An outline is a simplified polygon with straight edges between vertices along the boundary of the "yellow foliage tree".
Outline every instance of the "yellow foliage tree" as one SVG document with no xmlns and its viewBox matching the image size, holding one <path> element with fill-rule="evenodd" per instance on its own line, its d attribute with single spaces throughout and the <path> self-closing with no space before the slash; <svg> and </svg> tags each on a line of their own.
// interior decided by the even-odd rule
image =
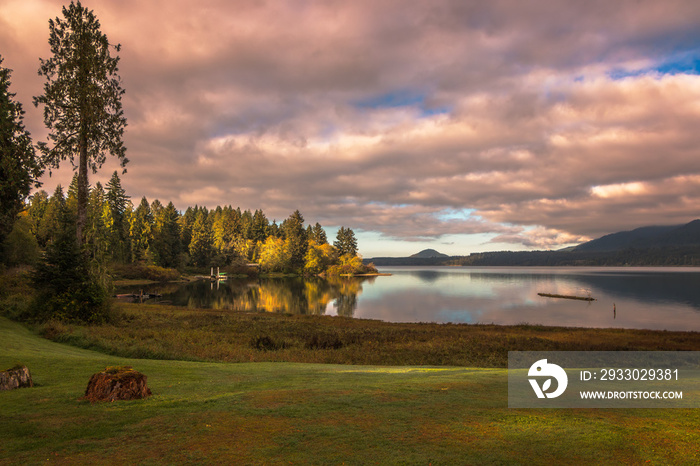
<svg viewBox="0 0 700 466">
<path fill-rule="evenodd" d="M 291 256 L 283 240 L 273 237 L 268 237 L 262 245 L 260 252 L 260 256 L 259 260 L 260 266 L 264 271 L 271 272 L 284 272 L 291 260 Z"/>
</svg>

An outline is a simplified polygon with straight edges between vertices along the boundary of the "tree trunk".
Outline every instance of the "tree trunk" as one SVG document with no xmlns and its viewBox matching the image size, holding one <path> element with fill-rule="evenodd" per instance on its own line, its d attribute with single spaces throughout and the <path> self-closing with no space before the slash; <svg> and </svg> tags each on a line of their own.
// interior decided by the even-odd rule
<svg viewBox="0 0 700 466">
<path fill-rule="evenodd" d="M 87 143 L 87 137 L 81 134 L 79 150 L 79 166 L 77 184 L 78 184 L 77 201 L 77 210 L 76 235 L 78 244 L 81 249 L 85 242 L 85 228 L 87 221 L 88 187 L 88 166 Z"/>
</svg>

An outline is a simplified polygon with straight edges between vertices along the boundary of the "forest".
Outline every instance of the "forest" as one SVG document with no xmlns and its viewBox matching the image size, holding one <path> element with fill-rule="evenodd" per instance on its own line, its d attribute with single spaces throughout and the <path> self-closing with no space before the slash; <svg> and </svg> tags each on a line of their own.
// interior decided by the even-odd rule
<svg viewBox="0 0 700 466">
<path fill-rule="evenodd" d="M 325 231 L 319 223 L 305 226 L 302 214 L 297 210 L 279 224 L 269 220 L 262 210 L 251 211 L 224 205 L 210 210 L 202 206 L 189 207 L 181 214 L 170 201 L 166 206 L 157 199 L 149 202 L 144 196 L 136 206 L 122 187 L 120 179 L 116 170 L 105 187 L 98 183 L 89 190 L 85 239 L 85 249 L 91 262 L 120 270 L 120 266 L 137 265 L 183 270 L 187 268 L 205 270 L 212 266 L 245 273 L 252 269 L 247 264 L 257 264 L 263 273 L 292 273 L 308 275 L 369 273 L 375 271 L 371 265 L 364 265 L 357 253 L 357 240 L 351 228 L 341 227 L 334 242 L 330 244 Z M 77 176 L 65 192 L 60 184 L 51 196 L 42 189 L 29 198 L 26 207 L 4 244 L 4 256 L 6 265 L 34 264 L 46 248 L 74 230 L 77 205 Z"/>
</svg>

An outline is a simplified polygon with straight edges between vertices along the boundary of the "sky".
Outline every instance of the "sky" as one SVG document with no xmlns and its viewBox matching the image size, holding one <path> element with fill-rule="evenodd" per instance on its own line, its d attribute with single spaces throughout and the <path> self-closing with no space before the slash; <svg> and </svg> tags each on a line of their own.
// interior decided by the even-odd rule
<svg viewBox="0 0 700 466">
<path fill-rule="evenodd" d="M 354 229 L 364 257 L 409 255 L 428 247 L 453 256 L 493 250 L 559 249 L 617 231 L 650 225 L 683 224 L 700 216 L 700 1 L 527 0 L 340 1 L 106 0 L 82 2 L 94 11 L 111 43 L 121 44 L 119 73 L 125 93 L 122 102 L 128 124 L 124 139 L 130 161 L 121 182 L 136 204 L 142 196 L 178 207 L 229 205 L 261 210 L 279 223 L 298 208 L 308 223 L 320 222 L 332 236 L 340 225 Z M 26 111 L 24 122 L 35 142 L 47 140 L 41 110 L 32 106 L 32 97 L 42 94 L 44 78 L 38 75 L 39 58 L 49 58 L 48 19 L 58 17 L 65 2 L 50 0 L 0 0 L 0 51 L 4 67 L 13 69 L 11 90 Z M 63 167 L 42 179 L 45 191 L 70 184 L 72 165 L 65 161 Z M 89 182 L 105 184 L 119 163 L 113 158 Z"/>
</svg>

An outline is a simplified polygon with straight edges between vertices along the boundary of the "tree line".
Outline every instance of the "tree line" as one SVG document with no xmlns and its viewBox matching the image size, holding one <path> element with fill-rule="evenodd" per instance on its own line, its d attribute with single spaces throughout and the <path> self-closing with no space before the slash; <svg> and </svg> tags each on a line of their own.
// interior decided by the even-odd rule
<svg viewBox="0 0 700 466">
<path fill-rule="evenodd" d="M 363 265 L 357 251 L 357 240 L 352 228 L 340 227 L 334 242 L 330 245 L 325 229 L 318 223 L 306 225 L 302 214 L 297 210 L 279 224 L 275 220 L 270 221 L 263 210 L 243 210 L 229 206 L 219 206 L 210 210 L 202 206 L 189 207 L 183 212 L 178 211 L 171 201 L 166 206 L 157 199 L 150 203 L 144 196 L 136 206 L 122 187 L 119 175 L 116 170 L 104 188 L 99 182 L 89 190 L 86 220 L 83 228 L 85 238 L 84 251 L 90 262 L 98 264 L 142 264 L 182 270 L 186 268 L 230 267 L 245 270 L 246 265 L 254 263 L 264 272 L 294 273 L 311 275 L 371 272 L 374 268 Z M 66 192 L 59 184 L 51 196 L 42 189 L 30 197 L 26 207 L 26 213 L 17 226 L 18 231 L 6 249 L 21 250 L 27 259 L 35 256 L 32 245 L 41 250 L 58 240 L 67 228 L 73 230 L 77 227 L 69 221 L 77 218 L 77 175 Z"/>
</svg>

